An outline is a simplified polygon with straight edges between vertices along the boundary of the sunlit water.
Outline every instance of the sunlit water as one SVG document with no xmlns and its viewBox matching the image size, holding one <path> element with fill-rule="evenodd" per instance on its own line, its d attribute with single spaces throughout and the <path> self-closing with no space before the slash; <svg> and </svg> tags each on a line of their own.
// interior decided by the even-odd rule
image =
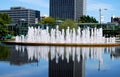
<svg viewBox="0 0 120 77">
<path fill-rule="evenodd" d="M 0 77 L 120 77 L 120 72 L 119 74 L 120 68 L 119 70 L 120 64 L 120 58 L 119 60 L 120 54 L 120 48 L 118 47 L 66 47 L 40 46 L 26 46 L 12 45 L 14 46 L 8 45 L 4 45 L 6 46 L 0 46 Z"/>
</svg>

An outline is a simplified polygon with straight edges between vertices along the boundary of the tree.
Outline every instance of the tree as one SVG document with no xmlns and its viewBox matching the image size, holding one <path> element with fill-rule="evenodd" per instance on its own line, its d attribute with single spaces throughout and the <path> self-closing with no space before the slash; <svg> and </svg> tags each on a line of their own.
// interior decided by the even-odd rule
<svg viewBox="0 0 120 77">
<path fill-rule="evenodd" d="M 4 13 L 0 13 L 0 39 L 6 36 L 8 32 L 8 28 L 6 24 L 9 24 L 11 20 L 10 16 L 8 14 Z"/>
<path fill-rule="evenodd" d="M 82 15 L 84 16 L 81 16 L 79 21 L 82 23 L 98 23 L 98 21 L 93 17 L 91 17 L 87 15 L 88 16 Z"/>
<path fill-rule="evenodd" d="M 49 24 L 47 25 L 55 24 L 55 19 L 51 17 L 47 17 L 43 19 L 39 22 L 42 24 Z"/>
<path fill-rule="evenodd" d="M 75 28 L 76 30 L 78 27 L 75 23 L 75 22 L 69 19 L 68 19 L 58 25 L 60 30 L 65 29 L 65 30 L 69 27 L 71 29 Z"/>
<path fill-rule="evenodd" d="M 11 22 L 11 18 L 8 14 L 4 13 L 0 13 L 0 24 L 3 24 L 1 25 L 5 24 L 9 24 Z"/>
</svg>

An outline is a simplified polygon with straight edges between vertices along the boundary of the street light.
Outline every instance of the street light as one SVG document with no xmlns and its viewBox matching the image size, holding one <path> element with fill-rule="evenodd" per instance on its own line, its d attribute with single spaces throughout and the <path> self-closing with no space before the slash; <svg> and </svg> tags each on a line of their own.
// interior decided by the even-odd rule
<svg viewBox="0 0 120 77">
<path fill-rule="evenodd" d="M 100 7 L 99 12 L 100 22 L 99 20 L 101 26 L 101 24 L 102 20 L 101 22 L 102 14 L 102 10 L 108 10 L 106 9 L 101 9 Z"/>
</svg>

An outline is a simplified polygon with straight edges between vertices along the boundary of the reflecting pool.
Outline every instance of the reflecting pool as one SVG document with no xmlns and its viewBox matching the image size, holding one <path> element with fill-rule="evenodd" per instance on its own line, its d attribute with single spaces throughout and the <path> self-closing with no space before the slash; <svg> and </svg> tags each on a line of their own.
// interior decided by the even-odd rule
<svg viewBox="0 0 120 77">
<path fill-rule="evenodd" d="M 41 46 L 29 46 L 11 45 L 5 45 L 1 44 L 0 47 L 0 69 L 1 69 L 0 73 L 0 77 L 120 77 L 120 72 L 119 74 L 120 68 L 119 70 L 120 64 L 120 47 L 67 47 Z"/>
</svg>

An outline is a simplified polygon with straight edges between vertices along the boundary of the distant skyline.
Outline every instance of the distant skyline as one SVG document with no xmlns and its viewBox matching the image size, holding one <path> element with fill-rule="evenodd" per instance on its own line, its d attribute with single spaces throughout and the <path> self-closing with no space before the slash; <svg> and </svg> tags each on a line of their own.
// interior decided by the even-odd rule
<svg viewBox="0 0 120 77">
<path fill-rule="evenodd" d="M 102 9 L 108 9 L 106 10 L 102 10 L 102 14 L 104 17 L 104 21 L 106 22 L 110 22 L 111 16 L 119 16 L 120 18 L 120 9 L 119 11 L 120 4 L 119 6 L 120 0 L 108 0 L 110 1 L 106 0 L 87 0 L 87 14 L 85 15 L 89 15 L 95 17 L 99 22 L 99 11 L 100 7 Z M 0 0 L 0 10 L 10 9 L 10 7 L 19 6 L 20 6 L 31 9 L 39 10 L 41 13 L 41 15 L 48 15 L 49 17 L 49 0 Z"/>
</svg>

